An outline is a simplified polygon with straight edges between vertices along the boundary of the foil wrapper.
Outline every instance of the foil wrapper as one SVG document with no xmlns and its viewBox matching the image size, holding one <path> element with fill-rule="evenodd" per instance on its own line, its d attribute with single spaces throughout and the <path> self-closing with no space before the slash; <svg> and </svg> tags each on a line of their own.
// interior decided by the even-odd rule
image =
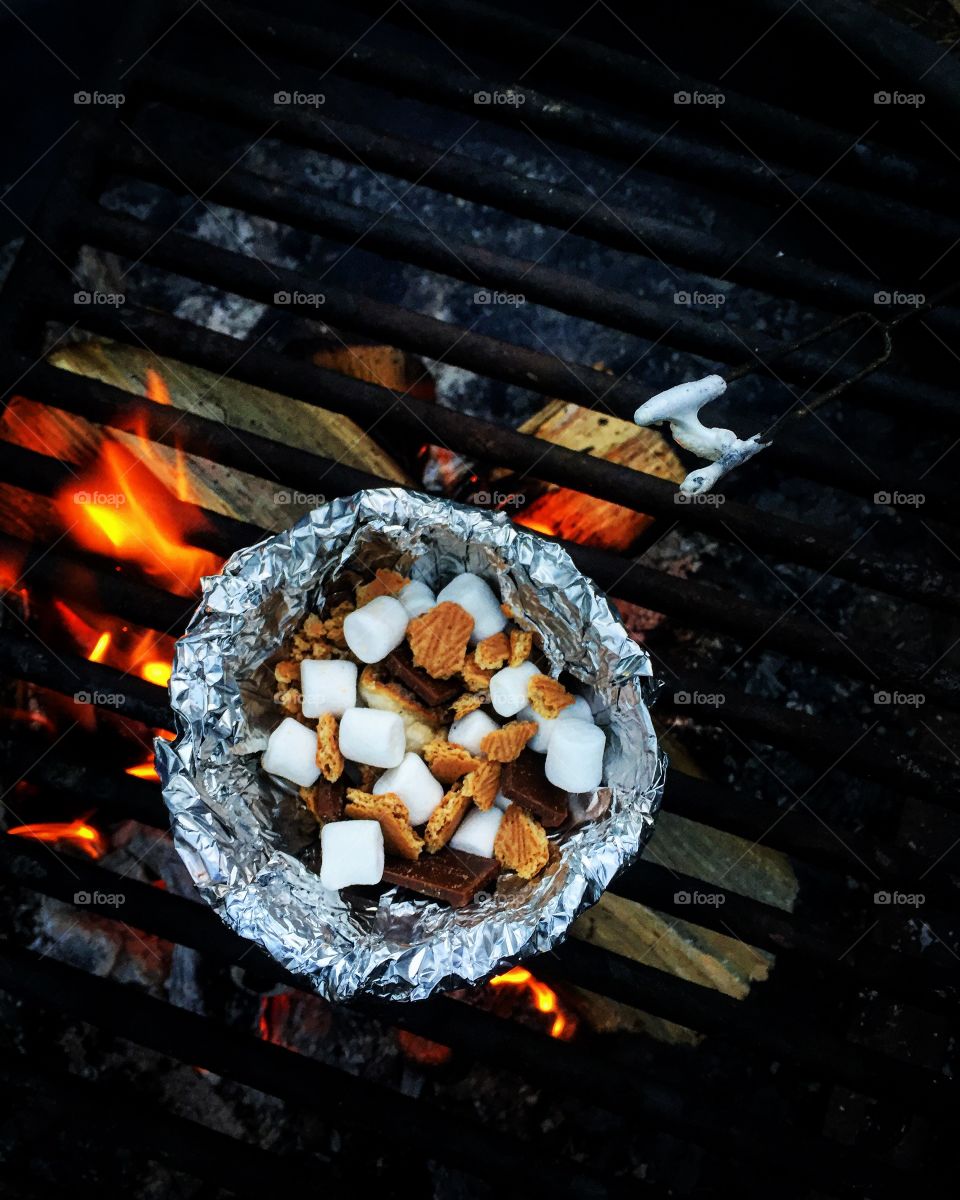
<svg viewBox="0 0 960 1200">
<path fill-rule="evenodd" d="M 202 896 L 237 933 L 256 942 L 330 1001 L 343 1001 L 360 994 L 400 1001 L 420 1000 L 438 991 L 476 984 L 520 961 L 549 950 L 563 939 L 577 915 L 596 902 L 617 872 L 636 858 L 651 832 L 666 772 L 647 706 L 654 689 L 649 656 L 628 635 L 601 591 L 578 571 L 562 548 L 513 525 L 505 516 L 400 489 L 376 489 L 332 501 L 313 511 L 288 530 L 232 555 L 220 575 L 203 580 L 203 599 L 176 647 L 170 690 L 177 738 L 156 743 L 157 764 L 178 850 Z M 485 577 L 526 627 L 538 631 L 554 674 L 564 667 L 577 679 L 607 737 L 603 786 L 593 795 L 576 797 L 567 823 L 551 837 L 558 851 L 540 877 L 528 883 L 502 875 L 495 890 L 459 910 L 392 888 L 377 897 L 366 889 L 324 890 L 316 870 L 317 830 L 292 786 L 266 775 L 258 765 L 270 731 L 279 723 L 272 666 L 284 640 L 307 613 L 318 610 L 338 579 L 362 568 L 364 579 L 379 565 L 389 565 L 435 588 L 465 569 Z"/>
</svg>

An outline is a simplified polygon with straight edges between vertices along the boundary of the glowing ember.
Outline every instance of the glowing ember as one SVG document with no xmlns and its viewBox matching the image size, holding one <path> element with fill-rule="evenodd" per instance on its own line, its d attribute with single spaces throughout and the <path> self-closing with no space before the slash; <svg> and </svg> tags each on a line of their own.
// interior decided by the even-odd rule
<svg viewBox="0 0 960 1200">
<path fill-rule="evenodd" d="M 139 671 L 142 678 L 149 682 L 159 686 L 166 687 L 169 682 L 172 671 L 172 663 L 158 660 L 150 660 L 140 666 Z"/>
<path fill-rule="evenodd" d="M 89 661 L 96 662 L 101 662 L 111 641 L 111 636 L 109 632 L 104 632 L 100 636 L 88 656 Z"/>
<path fill-rule="evenodd" d="M 396 1036 L 398 1044 L 406 1057 L 420 1066 L 425 1067 L 439 1067 L 451 1060 L 453 1052 L 448 1046 L 433 1041 L 403 1029 L 396 1029 Z"/>
<path fill-rule="evenodd" d="M 79 849 L 93 859 L 99 859 L 105 852 L 106 847 L 102 835 L 92 826 L 80 819 L 69 822 L 58 822 L 26 824 L 10 828 L 6 833 L 48 843 L 67 843 Z"/>
<path fill-rule="evenodd" d="M 290 1017 L 292 1006 L 290 994 L 281 992 L 273 995 L 261 996 L 257 1024 L 257 1031 L 261 1040 L 284 1046 L 288 1049 L 297 1050 L 295 1046 L 289 1045 L 283 1036 L 286 1023 Z"/>
<path fill-rule="evenodd" d="M 154 781 L 159 781 L 159 777 L 155 768 L 153 756 L 151 756 L 142 763 L 131 766 L 124 769 L 126 774 L 135 778 L 144 779 Z"/>
<path fill-rule="evenodd" d="M 546 985 L 536 979 L 529 971 L 522 967 L 515 967 L 506 973 L 490 980 L 490 987 L 499 987 L 510 986 L 523 988 L 529 991 L 538 1012 L 555 1016 L 550 1031 L 550 1037 L 568 1041 L 576 1031 L 576 1021 L 562 1012 L 556 993 Z"/>
<path fill-rule="evenodd" d="M 542 535 L 555 536 L 558 532 L 555 526 L 544 520 L 539 520 L 535 517 L 526 513 L 522 513 L 517 515 L 515 519 L 516 523 Z"/>
</svg>

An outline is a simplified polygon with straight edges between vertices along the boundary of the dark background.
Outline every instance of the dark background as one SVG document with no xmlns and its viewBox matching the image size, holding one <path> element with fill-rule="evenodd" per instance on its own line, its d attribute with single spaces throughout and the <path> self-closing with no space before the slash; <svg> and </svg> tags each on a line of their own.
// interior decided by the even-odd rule
<svg viewBox="0 0 960 1200">
<path fill-rule="evenodd" d="M 7 116 L 0 145 L 0 187 L 6 207 L 0 207 L 0 248 L 24 233 L 19 219 L 28 221 L 57 170 L 57 150 L 47 151 L 83 111 L 73 104 L 73 92 L 94 86 L 101 75 L 115 27 L 128 6 L 116 0 L 76 3 L 69 0 L 2 0 L 0 7 L 0 103 Z M 960 0 L 920 0 L 916 3 L 903 3 L 898 0 L 881 0 L 875 5 L 948 46 L 960 37 Z M 542 11 L 552 25 L 558 23 L 557 6 L 526 3 L 517 6 L 534 15 Z"/>
</svg>

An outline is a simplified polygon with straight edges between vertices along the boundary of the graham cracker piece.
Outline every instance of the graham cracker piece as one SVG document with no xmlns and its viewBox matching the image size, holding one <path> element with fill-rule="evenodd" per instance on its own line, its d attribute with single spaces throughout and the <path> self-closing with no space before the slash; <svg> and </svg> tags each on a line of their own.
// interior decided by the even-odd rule
<svg viewBox="0 0 960 1200">
<path fill-rule="evenodd" d="M 310 639 L 298 633 L 293 636 L 291 646 L 291 657 L 298 662 L 305 659 L 326 660 L 343 657 L 338 648 L 324 639 Z"/>
<path fill-rule="evenodd" d="M 496 670 L 503 666 L 510 653 L 510 643 L 506 634 L 500 631 L 479 642 L 475 649 L 474 658 L 477 666 L 484 670 L 492 669 Z"/>
<path fill-rule="evenodd" d="M 531 631 L 517 629 L 512 629 L 509 634 L 509 648 L 508 666 L 513 667 L 518 666 L 529 658 L 532 650 L 533 638 Z"/>
<path fill-rule="evenodd" d="M 467 692 L 457 698 L 450 707 L 453 721 L 460 720 L 465 716 L 481 707 L 488 701 L 487 693 L 471 693 Z"/>
<path fill-rule="evenodd" d="M 471 803 L 471 798 L 463 793 L 462 784 L 456 782 L 445 794 L 429 818 L 425 829 L 424 840 L 428 852 L 435 853 L 444 847 L 453 835 Z"/>
<path fill-rule="evenodd" d="M 421 668 L 434 678 L 441 679 L 450 678 L 462 668 L 468 642 L 474 623 L 473 618 L 459 605 L 451 601 L 444 601 L 411 621 L 407 630 L 407 640 L 416 666 Z"/>
<path fill-rule="evenodd" d="M 355 606 L 348 600 L 344 600 L 336 605 L 329 616 L 323 622 L 323 630 L 325 638 L 336 647 L 344 650 L 348 648 L 343 633 L 343 624 L 345 617 L 355 610 Z"/>
<path fill-rule="evenodd" d="M 300 678 L 300 667 L 299 662 L 292 660 L 284 660 L 275 664 L 274 671 L 274 677 L 278 683 L 287 685 L 298 683 Z"/>
<path fill-rule="evenodd" d="M 468 690 L 472 692 L 485 692 L 495 671 L 481 668 L 476 661 L 475 654 L 471 654 L 465 656 L 461 669 L 461 675 Z"/>
<path fill-rule="evenodd" d="M 411 581 L 393 570 L 383 568 L 377 568 L 374 579 L 356 586 L 356 599 L 358 608 L 366 604 L 371 600 L 382 595 L 394 595 Z"/>
<path fill-rule="evenodd" d="M 531 815 L 516 804 L 512 804 L 505 812 L 494 841 L 494 855 L 504 868 L 515 871 L 523 879 L 528 880 L 540 873 L 547 864 L 550 854 L 550 845 L 545 830 Z"/>
<path fill-rule="evenodd" d="M 463 794 L 470 797 L 478 809 L 485 812 L 492 807 L 499 788 L 501 772 L 501 763 L 490 761 L 481 764 L 463 778 Z"/>
<path fill-rule="evenodd" d="M 521 753 L 529 740 L 536 734 L 538 725 L 531 721 L 526 722 L 512 721 L 501 728 L 490 732 L 481 741 L 481 749 L 488 759 L 497 763 L 506 763 L 514 761 Z"/>
<path fill-rule="evenodd" d="M 442 783 L 449 786 L 466 774 L 480 765 L 482 760 L 474 757 L 466 748 L 450 742 L 444 738 L 438 737 L 429 742 L 423 749 L 424 758 L 434 776 Z"/>
<path fill-rule="evenodd" d="M 323 618 L 317 613 L 311 613 L 306 616 L 303 622 L 301 630 L 304 636 L 309 639 L 321 639 L 325 637 L 324 622 Z"/>
<path fill-rule="evenodd" d="M 528 685 L 528 696 L 531 706 L 537 714 L 545 718 L 554 719 L 564 709 L 574 703 L 574 698 L 558 680 L 546 675 L 541 674 L 530 678 Z"/>
<path fill-rule="evenodd" d="M 381 827 L 386 852 L 414 862 L 418 859 L 425 843 L 410 825 L 408 808 L 395 793 L 371 794 L 349 787 L 346 792 L 347 800 L 344 810 L 346 816 L 353 819 L 377 820 Z"/>
<path fill-rule="evenodd" d="M 345 761 L 339 749 L 338 736 L 338 721 L 332 713 L 326 713 L 319 718 L 317 729 L 317 743 L 316 762 L 324 778 L 329 782 L 336 782 L 343 773 Z"/>
<path fill-rule="evenodd" d="M 503 601 L 500 606 L 502 614 L 507 617 L 508 620 L 514 620 L 514 613 L 510 605 Z"/>
<path fill-rule="evenodd" d="M 296 716 L 301 713 L 302 705 L 302 696 L 300 691 L 296 688 L 286 688 L 274 694 L 274 702 L 286 713 L 292 716 Z"/>
</svg>

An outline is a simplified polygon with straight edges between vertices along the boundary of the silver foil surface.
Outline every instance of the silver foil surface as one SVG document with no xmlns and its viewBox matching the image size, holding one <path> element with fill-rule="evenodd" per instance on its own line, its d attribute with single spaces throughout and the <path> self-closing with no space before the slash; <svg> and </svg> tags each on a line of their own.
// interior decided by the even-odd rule
<svg viewBox="0 0 960 1200">
<path fill-rule="evenodd" d="M 288 530 L 232 555 L 220 575 L 203 580 L 203 599 L 176 647 L 170 690 L 176 730 L 175 742 L 156 740 L 157 762 L 177 848 L 203 897 L 237 933 L 254 941 L 330 1000 L 342 1001 L 359 994 L 406 1001 L 423 999 L 438 991 L 473 984 L 559 944 L 580 912 L 594 904 L 617 872 L 635 858 L 650 835 L 666 772 L 647 707 L 654 688 L 649 655 L 630 638 L 600 590 L 577 571 L 564 549 L 512 524 L 504 515 L 398 489 L 376 489 L 337 499 L 317 508 Z M 385 564 L 437 588 L 464 569 L 484 576 L 518 615 L 518 623 L 539 632 L 554 675 L 566 668 L 578 681 L 607 737 L 603 786 L 594 794 L 575 798 L 568 823 L 551 837 L 559 851 L 541 876 L 525 885 L 512 875 L 501 876 L 495 891 L 458 910 L 393 888 L 379 896 L 367 889 L 324 890 L 316 870 L 316 828 L 293 787 L 260 771 L 260 755 L 281 715 L 271 700 L 275 689 L 272 667 L 284 640 L 307 613 L 318 610 L 337 578 L 364 577 Z"/>
</svg>

